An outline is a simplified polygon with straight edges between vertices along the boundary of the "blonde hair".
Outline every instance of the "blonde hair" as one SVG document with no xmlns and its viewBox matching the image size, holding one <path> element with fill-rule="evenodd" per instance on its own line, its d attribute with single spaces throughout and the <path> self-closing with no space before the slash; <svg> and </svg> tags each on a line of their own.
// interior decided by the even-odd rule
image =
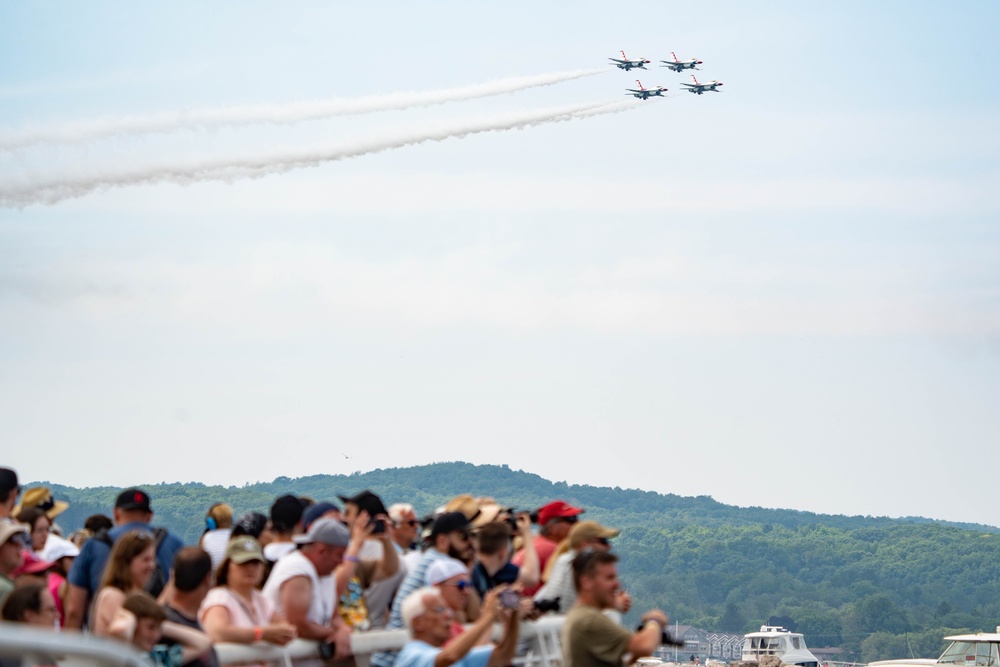
<svg viewBox="0 0 1000 667">
<path fill-rule="evenodd" d="M 207 517 L 214 520 L 217 529 L 222 529 L 231 528 L 233 523 L 233 510 L 228 504 L 219 502 L 212 505 L 207 512 Z"/>
</svg>

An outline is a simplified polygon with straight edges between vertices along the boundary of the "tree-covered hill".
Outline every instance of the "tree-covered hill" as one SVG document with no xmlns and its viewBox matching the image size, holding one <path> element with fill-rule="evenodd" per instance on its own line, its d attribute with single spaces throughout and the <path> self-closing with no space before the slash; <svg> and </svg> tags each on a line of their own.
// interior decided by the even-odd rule
<svg viewBox="0 0 1000 667">
<path fill-rule="evenodd" d="M 625 586 L 632 592 L 637 610 L 660 605 L 677 621 L 711 630 L 747 632 L 773 616 L 805 633 L 812 646 L 842 646 L 854 656 L 866 660 L 907 656 L 906 643 L 931 658 L 941 647 L 940 637 L 955 630 L 992 630 L 1000 617 L 1000 530 L 991 526 L 938 522 L 927 519 L 821 515 L 802 511 L 730 507 L 705 496 L 694 497 L 554 482 L 504 466 L 480 466 L 464 463 L 440 463 L 410 468 L 388 469 L 350 475 L 320 475 L 233 487 L 208 486 L 197 483 L 140 485 L 152 495 L 156 525 L 165 525 L 194 544 L 202 531 L 204 513 L 213 502 L 226 501 L 237 511 L 266 511 L 274 497 L 288 492 L 326 500 L 371 488 L 388 503 L 405 501 L 428 513 L 460 492 L 493 497 L 512 506 L 529 510 L 557 497 L 587 508 L 587 517 L 624 530 L 616 542 Z M 77 528 L 90 513 L 110 513 L 118 489 L 105 487 L 78 489 L 40 481 L 51 488 L 57 498 L 69 500 L 71 507 L 59 520 L 65 529 Z"/>
</svg>

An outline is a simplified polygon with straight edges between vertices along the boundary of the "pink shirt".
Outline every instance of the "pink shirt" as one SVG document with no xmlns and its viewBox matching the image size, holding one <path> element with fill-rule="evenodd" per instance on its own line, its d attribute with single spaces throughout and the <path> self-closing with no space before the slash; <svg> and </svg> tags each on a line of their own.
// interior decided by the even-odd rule
<svg viewBox="0 0 1000 667">
<path fill-rule="evenodd" d="M 233 626 L 251 628 L 269 625 L 274 614 L 274 608 L 271 602 L 258 590 L 252 590 L 252 605 L 248 605 L 244 599 L 227 587 L 216 587 L 209 591 L 199 610 L 199 621 L 203 623 L 206 614 L 209 609 L 216 606 L 222 606 L 229 612 L 230 622 Z"/>
</svg>

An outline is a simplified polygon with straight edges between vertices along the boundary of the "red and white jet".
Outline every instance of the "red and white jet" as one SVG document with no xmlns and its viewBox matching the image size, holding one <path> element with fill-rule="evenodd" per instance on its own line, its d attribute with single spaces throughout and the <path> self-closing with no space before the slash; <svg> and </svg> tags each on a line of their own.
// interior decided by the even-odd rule
<svg viewBox="0 0 1000 667">
<path fill-rule="evenodd" d="M 610 58 L 608 59 L 616 64 L 617 67 L 626 71 L 629 71 L 633 68 L 645 69 L 645 64 L 652 62 L 644 57 L 636 59 L 629 59 L 626 55 L 624 51 L 619 51 L 622 55 L 622 59 Z"/>
<path fill-rule="evenodd" d="M 653 96 L 662 96 L 668 89 L 659 85 L 654 89 L 648 89 L 644 88 L 639 80 L 636 80 L 637 85 L 639 86 L 639 90 L 631 89 L 627 89 L 627 94 L 642 100 L 646 100 Z"/>
<path fill-rule="evenodd" d="M 671 52 L 673 59 L 672 61 L 662 60 L 663 66 L 668 68 L 676 72 L 681 72 L 685 69 L 697 70 L 698 69 L 697 65 L 703 64 L 703 61 L 696 59 L 685 60 L 683 61 L 679 60 L 674 52 Z"/>
<path fill-rule="evenodd" d="M 724 85 L 723 83 L 715 80 L 707 83 L 700 83 L 692 73 L 691 77 L 694 82 L 693 84 L 683 83 L 681 85 L 687 86 L 686 91 L 700 95 L 707 91 L 720 92 L 716 87 Z"/>
</svg>

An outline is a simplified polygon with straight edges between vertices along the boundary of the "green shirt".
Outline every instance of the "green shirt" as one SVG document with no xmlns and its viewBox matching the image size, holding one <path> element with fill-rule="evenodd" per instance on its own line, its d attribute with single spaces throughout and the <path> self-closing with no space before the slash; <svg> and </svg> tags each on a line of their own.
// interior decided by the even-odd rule
<svg viewBox="0 0 1000 667">
<path fill-rule="evenodd" d="M 577 603 L 569 612 L 563 626 L 561 638 L 563 655 L 563 667 L 622 667 L 622 658 L 628 650 L 628 645 L 632 637 L 632 633 L 618 625 L 597 608 Z"/>
<path fill-rule="evenodd" d="M 0 608 L 5 601 L 7 596 L 15 587 L 14 581 L 9 578 L 0 572 Z"/>
</svg>

